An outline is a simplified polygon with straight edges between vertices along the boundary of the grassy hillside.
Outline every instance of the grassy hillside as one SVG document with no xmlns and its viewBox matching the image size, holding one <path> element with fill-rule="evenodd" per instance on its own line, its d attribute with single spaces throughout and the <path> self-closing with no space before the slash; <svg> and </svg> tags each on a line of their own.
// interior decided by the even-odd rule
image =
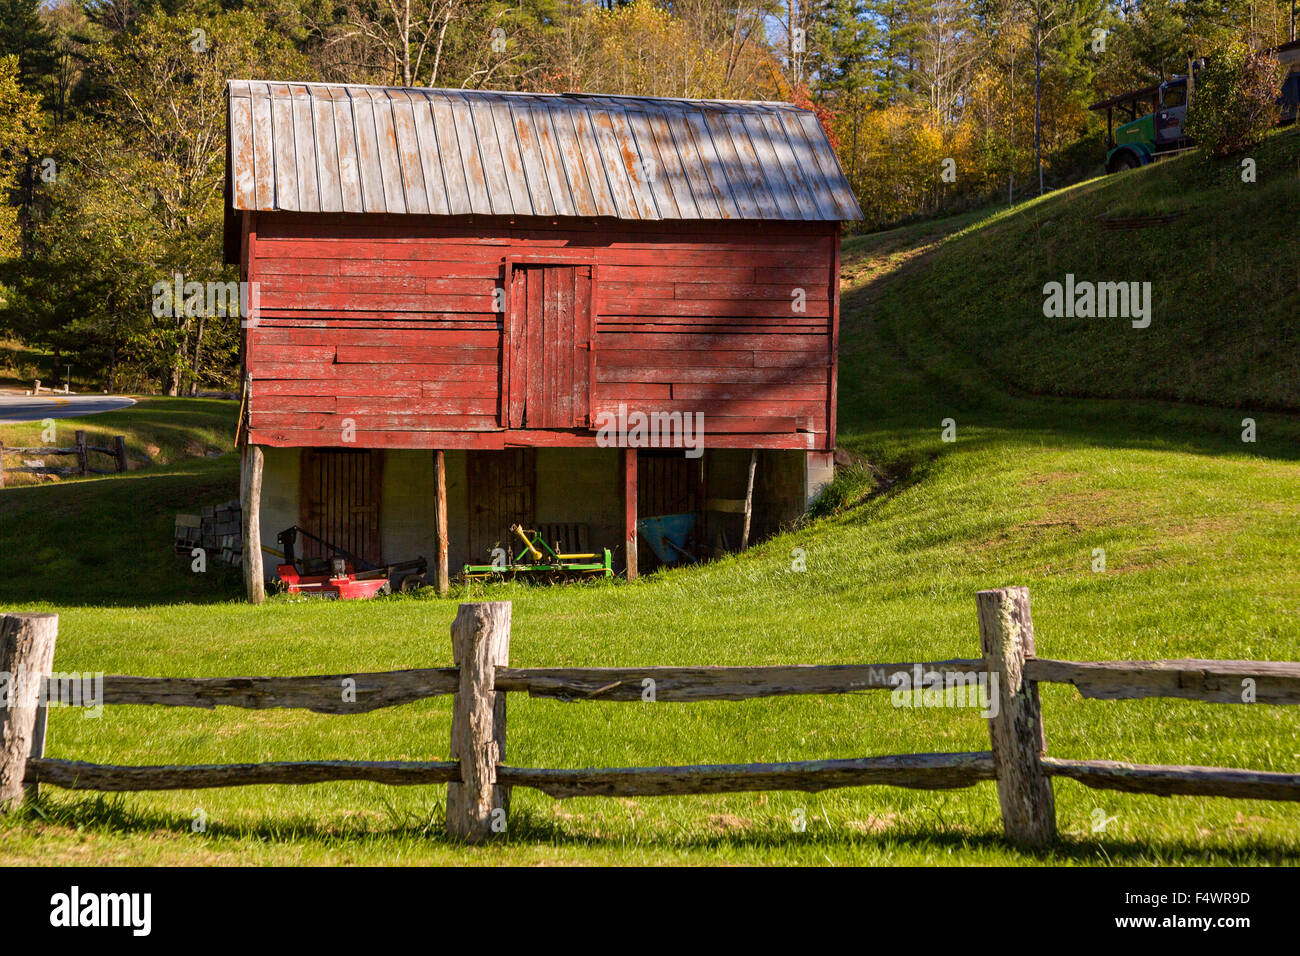
<svg viewBox="0 0 1300 956">
<path fill-rule="evenodd" d="M 66 448 L 73 444 L 75 430 L 85 430 L 89 444 L 111 448 L 113 436 L 124 435 L 133 469 L 180 462 L 193 458 L 214 457 L 233 451 L 238 408 L 236 402 L 226 400 L 146 397 L 138 399 L 136 404 L 119 410 L 87 416 L 57 420 L 52 445 Z M 45 443 L 42 421 L 0 424 L 0 441 L 11 447 L 38 447 Z M 49 483 L 54 478 L 16 474 L 6 478 L 6 483 L 16 485 Z M 45 460 L 46 464 L 57 467 L 69 467 L 75 459 L 53 456 Z M 94 456 L 91 467 L 112 467 L 106 459 Z M 24 458 L 39 459 L 40 455 L 28 455 Z M 10 458 L 7 463 L 12 466 L 17 462 Z"/>
<path fill-rule="evenodd" d="M 499 587 L 485 593 L 515 602 L 510 661 L 517 666 L 890 661 L 976 655 L 975 590 L 1015 583 L 1029 585 L 1040 654 L 1073 659 L 1209 657 L 1300 660 L 1300 417 L 1284 411 L 1257 413 L 1259 441 L 1241 443 L 1241 408 L 1130 399 L 1031 396 L 1033 370 L 1011 359 L 1032 322 L 958 342 L 944 302 L 970 304 L 987 295 L 1035 309 L 1034 295 L 1008 296 L 995 279 L 1007 263 L 976 257 L 1043 216 L 1082 236 L 1094 203 L 1117 207 L 1137 202 L 1151 176 L 1199 175 L 1193 167 L 1172 166 L 1087 184 L 1010 216 L 923 224 L 849 242 L 844 259 L 841 445 L 860 461 L 840 475 L 819 519 L 740 556 L 629 583 L 558 588 Z M 1002 845 L 994 785 L 937 794 L 882 788 L 688 798 L 556 800 L 516 789 L 508 837 L 493 847 L 465 851 L 442 838 L 443 788 L 388 788 L 358 784 L 165 793 L 101 800 L 48 789 L 39 808 L 0 824 L 0 861 L 243 863 L 990 863 L 1173 864 L 1300 863 L 1300 805 L 1110 794 L 1056 781 L 1060 847 L 1048 854 L 1025 854 Z M 138 606 L 122 606 L 108 576 L 54 575 L 55 587 L 10 563 L 0 575 L 0 604 L 60 610 L 59 668 L 167 675 L 302 674 L 449 664 L 448 628 L 464 589 L 445 602 L 423 595 L 339 604 L 272 602 L 253 609 L 178 577 L 141 581 Z M 987 748 L 987 727 L 974 710 L 896 710 L 885 694 L 692 704 L 561 703 L 510 696 L 508 761 L 519 766 L 606 766 L 785 760 Z M 346 719 L 280 711 L 111 709 L 98 721 L 67 710 L 51 713 L 50 755 L 127 763 L 326 758 L 445 759 L 451 702 L 442 699 Z M 1220 765 L 1300 773 L 1300 709 L 1215 706 L 1181 701 L 1085 702 L 1069 687 L 1043 688 L 1048 749 L 1055 756 Z M 99 509 L 126 508 L 148 487 L 163 508 L 191 485 L 235 486 L 228 458 L 117 479 L 0 493 L 4 536 L 17 523 L 37 537 L 60 494 L 95 491 Z M 156 524 L 122 525 L 112 553 L 119 563 L 163 567 L 166 536 Z M 1231 382 L 1254 394 L 1284 395 L 1243 363 L 1197 399 L 1232 407 Z M 1177 381 L 1190 349 L 1178 344 L 1128 382 Z M 1034 333 L 1060 364 L 1095 354 L 1075 337 Z M 1289 211 L 1279 206 L 1253 223 L 1267 247 L 1287 236 Z M 1116 373 L 1091 364 L 1077 391 L 1113 396 Z M 1003 321 L 981 306 L 966 321 Z M 956 441 L 942 440 L 943 419 L 954 419 Z M 1150 235 L 1114 234 L 1134 249 Z M 807 571 L 794 571 L 794 548 L 806 555 Z M 1094 833 L 1096 810 L 1115 821 Z M 1093 571 L 1096 549 L 1105 550 L 1105 571 Z M 209 829 L 192 832 L 198 810 Z"/>
<path fill-rule="evenodd" d="M 969 357 L 988 368 L 1001 386 L 1041 395 L 1176 399 L 1252 411 L 1300 408 L 1300 245 L 1295 236 L 1295 210 L 1300 207 L 1300 128 L 1274 135 L 1256 152 L 1257 182 L 1242 183 L 1239 161 L 1212 162 L 1194 153 L 1115 177 L 1094 180 L 973 224 L 947 240 L 926 268 L 914 270 L 884 291 L 875 308 L 894 341 L 920 365 L 942 367 L 955 357 Z M 1151 282 L 1151 326 L 1137 330 L 1124 318 L 1045 318 L 1043 285 L 1063 281 L 1069 272 L 1078 280 Z M 1179 215 L 1171 224 L 1134 231 L 1107 230 L 1100 219 L 1164 215 Z"/>
</svg>

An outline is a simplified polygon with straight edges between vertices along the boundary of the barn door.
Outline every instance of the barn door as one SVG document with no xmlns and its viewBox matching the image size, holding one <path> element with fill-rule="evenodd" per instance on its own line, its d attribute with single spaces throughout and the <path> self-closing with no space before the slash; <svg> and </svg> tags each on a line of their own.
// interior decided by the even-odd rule
<svg viewBox="0 0 1300 956">
<path fill-rule="evenodd" d="M 517 540 L 510 535 L 509 527 L 515 523 L 532 530 L 535 518 L 534 506 L 536 477 L 536 457 L 534 448 L 497 451 L 471 451 L 467 453 L 467 469 L 469 498 L 470 563 L 490 562 L 492 549 L 499 545 L 514 553 Z"/>
<path fill-rule="evenodd" d="M 380 486 L 382 453 L 368 450 L 328 450 L 304 449 L 301 466 L 300 525 L 309 533 L 355 555 L 371 565 L 382 564 L 379 527 L 380 515 Z M 328 557 L 327 549 L 316 542 L 303 538 L 301 545 L 304 557 Z"/>
<path fill-rule="evenodd" d="M 590 424 L 592 347 L 594 326 L 592 265 L 536 265 L 514 264 L 511 275 L 511 295 L 503 373 L 506 396 L 503 424 L 510 428 L 548 429 L 585 427 Z"/>
</svg>

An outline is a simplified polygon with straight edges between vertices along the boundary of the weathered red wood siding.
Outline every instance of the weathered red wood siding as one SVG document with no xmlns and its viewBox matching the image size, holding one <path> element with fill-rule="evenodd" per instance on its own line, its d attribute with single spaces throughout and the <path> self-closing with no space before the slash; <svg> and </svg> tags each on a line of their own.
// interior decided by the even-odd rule
<svg viewBox="0 0 1300 956">
<path fill-rule="evenodd" d="M 458 221 L 400 217 L 251 213 L 244 245 L 247 278 L 260 284 L 260 318 L 245 334 L 245 360 L 252 379 L 250 441 L 271 446 L 499 448 L 514 445 L 594 445 L 594 430 L 507 430 L 502 427 L 502 314 L 495 310 L 505 262 L 589 263 L 594 266 L 597 326 L 591 415 L 628 405 L 629 410 L 702 412 L 709 446 L 833 449 L 835 353 L 838 335 L 838 223 L 654 223 Z M 344 419 L 354 426 L 351 443 L 344 438 Z M 796 311 L 796 290 L 803 290 L 803 311 Z"/>
</svg>

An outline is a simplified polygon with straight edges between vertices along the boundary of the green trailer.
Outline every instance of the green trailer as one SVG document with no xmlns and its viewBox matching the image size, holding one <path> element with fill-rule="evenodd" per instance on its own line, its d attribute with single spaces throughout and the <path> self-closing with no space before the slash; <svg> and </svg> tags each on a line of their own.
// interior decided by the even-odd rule
<svg viewBox="0 0 1300 956">
<path fill-rule="evenodd" d="M 600 577 L 613 578 L 612 556 L 609 549 L 588 553 L 564 553 L 547 543 L 539 532 L 522 528 L 517 523 L 509 528 L 510 534 L 519 538 L 523 545 L 522 549 L 512 557 L 507 549 L 501 549 L 501 560 L 485 565 L 465 564 L 461 576 L 467 580 L 485 580 L 497 578 L 519 578 L 560 582 L 577 578 Z"/>
</svg>

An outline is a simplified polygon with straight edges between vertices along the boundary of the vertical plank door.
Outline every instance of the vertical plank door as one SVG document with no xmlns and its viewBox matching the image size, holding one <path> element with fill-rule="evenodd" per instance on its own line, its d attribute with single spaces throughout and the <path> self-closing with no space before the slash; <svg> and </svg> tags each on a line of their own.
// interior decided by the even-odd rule
<svg viewBox="0 0 1300 956">
<path fill-rule="evenodd" d="M 592 270 L 590 265 L 516 265 L 511 276 L 508 354 L 502 356 L 509 365 L 502 376 L 508 387 L 507 412 L 509 428 L 548 429 L 580 428 L 590 425 L 591 405 L 590 357 L 594 333 Z"/>
</svg>

